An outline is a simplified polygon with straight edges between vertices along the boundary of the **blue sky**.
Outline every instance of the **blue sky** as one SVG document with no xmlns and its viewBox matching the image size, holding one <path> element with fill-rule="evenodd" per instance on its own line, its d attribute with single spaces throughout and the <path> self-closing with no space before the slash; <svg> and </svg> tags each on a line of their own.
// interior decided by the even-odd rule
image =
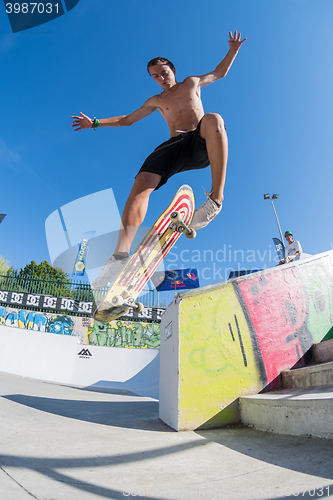
<svg viewBox="0 0 333 500">
<path fill-rule="evenodd" d="M 332 248 L 332 164 L 333 69 L 332 60 L 333 34 L 333 5 L 331 0 L 205 0 L 170 0 L 167 4 L 150 0 L 80 0 L 79 4 L 67 14 L 47 24 L 23 32 L 12 34 L 4 7 L 0 7 L 1 120 L 0 145 L 1 183 L 0 213 L 8 213 L 0 227 L 0 254 L 15 267 L 23 267 L 32 261 L 50 260 L 45 233 L 45 220 L 56 210 L 78 199 L 111 188 L 121 214 L 135 176 L 145 158 L 160 143 L 168 138 L 168 128 L 158 112 L 128 128 L 72 132 L 70 116 L 81 112 L 101 118 L 131 113 L 159 89 L 146 70 L 147 61 L 159 55 L 169 58 L 175 64 L 179 81 L 192 74 L 202 74 L 214 69 L 228 51 L 228 31 L 238 30 L 247 37 L 227 77 L 203 89 L 202 96 L 205 112 L 219 112 L 225 120 L 229 141 L 229 157 L 225 198 L 221 214 L 191 242 L 182 237 L 167 264 L 168 267 L 197 267 L 204 271 L 200 284 L 205 285 L 225 279 L 226 268 L 268 268 L 275 264 L 272 238 L 279 235 L 271 204 L 263 199 L 263 193 L 279 193 L 279 198 L 275 204 L 283 231 L 290 229 L 301 243 L 305 252 L 316 255 Z M 149 227 L 170 201 L 180 184 L 192 185 L 198 206 L 205 200 L 201 185 L 210 190 L 210 168 L 201 171 L 184 173 L 174 177 L 152 197 L 144 225 Z M 119 216 L 101 212 L 92 215 L 107 223 Z"/>
</svg>

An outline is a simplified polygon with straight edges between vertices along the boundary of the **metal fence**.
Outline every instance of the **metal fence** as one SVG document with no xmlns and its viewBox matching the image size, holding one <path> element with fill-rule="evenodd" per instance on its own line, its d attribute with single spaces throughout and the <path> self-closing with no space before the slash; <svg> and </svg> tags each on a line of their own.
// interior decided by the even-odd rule
<svg viewBox="0 0 333 500">
<path fill-rule="evenodd" d="M 42 295 L 47 295 L 61 298 L 63 297 L 72 298 L 78 301 L 94 301 L 98 302 L 102 300 L 108 291 L 108 286 L 95 291 L 91 290 L 90 283 L 70 279 L 65 281 L 57 280 L 54 281 L 28 277 L 30 276 L 12 277 L 4 275 L 0 275 L 0 290 Z M 153 289 L 146 287 L 139 296 L 138 300 L 148 307 L 160 307 L 159 300 L 159 292 Z"/>
</svg>

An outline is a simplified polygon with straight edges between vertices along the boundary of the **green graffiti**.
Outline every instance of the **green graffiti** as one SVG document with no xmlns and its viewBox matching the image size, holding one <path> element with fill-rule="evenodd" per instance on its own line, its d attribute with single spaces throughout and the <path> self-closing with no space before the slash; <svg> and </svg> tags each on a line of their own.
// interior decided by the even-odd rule
<svg viewBox="0 0 333 500">
<path fill-rule="evenodd" d="M 143 324 L 138 322 L 130 322 L 116 321 L 116 327 L 114 327 L 109 323 L 102 323 L 95 320 L 93 326 L 88 326 L 88 339 L 89 345 L 93 345 L 109 347 L 138 348 L 151 348 L 158 349 L 160 346 L 160 323 Z"/>
<path fill-rule="evenodd" d="M 300 268 L 301 276 L 308 298 L 308 309 L 307 326 L 312 335 L 315 343 L 323 340 L 323 336 L 327 340 L 332 337 L 333 309 L 333 291 L 332 287 L 333 275 L 332 263 L 331 259 L 326 259 L 321 261 L 317 261 L 310 263 L 306 266 Z"/>
</svg>

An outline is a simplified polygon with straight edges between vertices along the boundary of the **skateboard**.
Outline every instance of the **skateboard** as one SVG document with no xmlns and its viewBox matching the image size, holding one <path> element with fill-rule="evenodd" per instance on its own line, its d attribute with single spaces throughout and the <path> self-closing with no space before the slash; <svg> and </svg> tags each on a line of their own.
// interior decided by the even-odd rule
<svg viewBox="0 0 333 500">
<path fill-rule="evenodd" d="M 183 233 L 190 239 L 196 236 L 195 230 L 188 228 L 193 216 L 195 204 L 194 195 L 191 186 L 183 185 L 178 190 L 172 201 L 156 221 L 133 253 L 121 272 L 111 286 L 103 300 L 97 307 L 94 313 L 94 319 L 103 322 L 108 322 L 124 315 L 130 308 L 139 313 L 143 311 L 144 307 L 140 302 L 134 302 L 145 285 L 176 242 Z"/>
</svg>

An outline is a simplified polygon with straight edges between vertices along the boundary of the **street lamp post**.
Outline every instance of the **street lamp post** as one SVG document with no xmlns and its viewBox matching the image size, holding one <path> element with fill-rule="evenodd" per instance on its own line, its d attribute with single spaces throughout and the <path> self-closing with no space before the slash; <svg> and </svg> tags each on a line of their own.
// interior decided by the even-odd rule
<svg viewBox="0 0 333 500">
<path fill-rule="evenodd" d="M 284 247 L 284 243 L 281 229 L 277 214 L 273 201 L 277 199 L 279 195 L 277 194 L 273 194 L 271 198 L 269 194 L 264 194 L 264 199 L 267 200 L 271 200 L 272 205 L 275 216 L 279 231 L 283 247 Z"/>
</svg>

